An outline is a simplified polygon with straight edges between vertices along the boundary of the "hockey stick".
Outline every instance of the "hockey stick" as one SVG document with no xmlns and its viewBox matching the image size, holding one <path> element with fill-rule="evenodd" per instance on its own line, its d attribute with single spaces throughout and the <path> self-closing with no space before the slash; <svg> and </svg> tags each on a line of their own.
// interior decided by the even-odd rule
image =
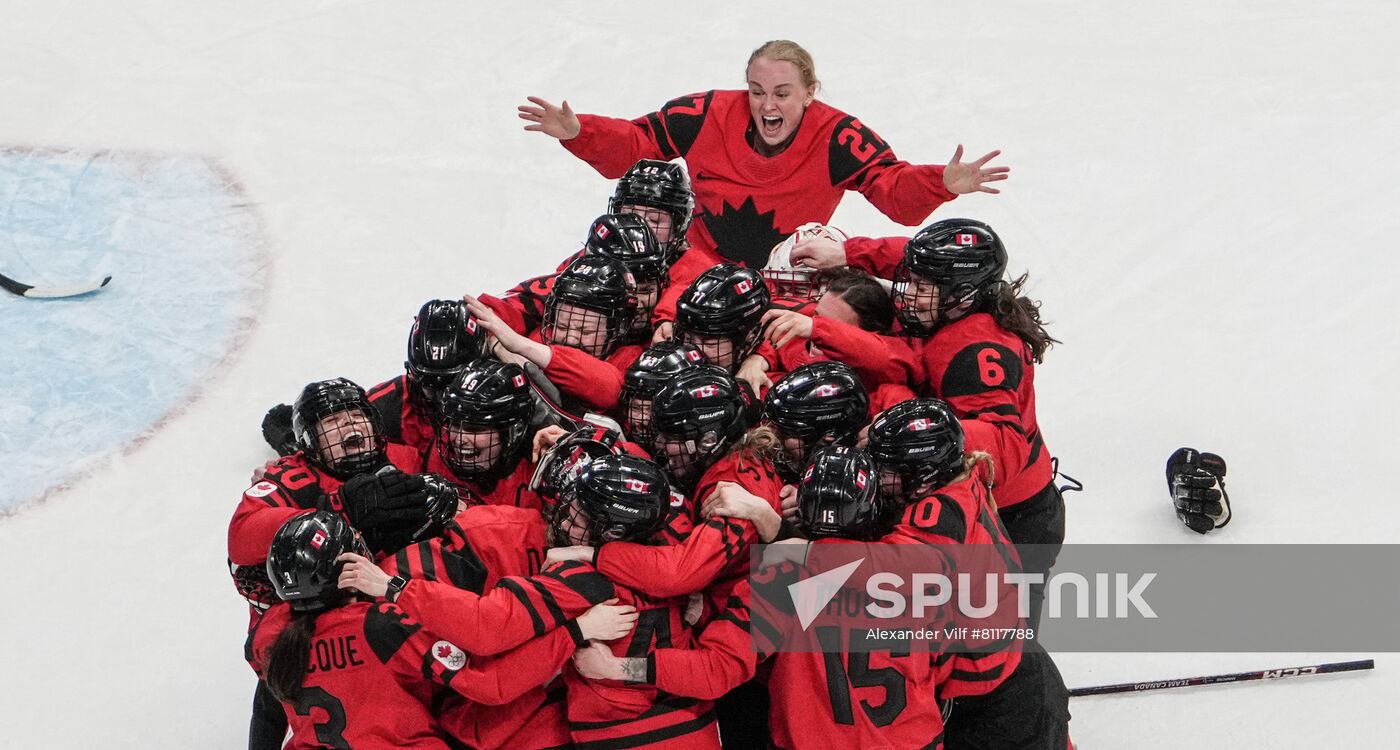
<svg viewBox="0 0 1400 750">
<path fill-rule="evenodd" d="M 17 281 L 0 273 L 0 286 L 7 291 L 19 296 L 31 298 L 61 298 L 78 296 L 94 292 L 106 286 L 111 281 L 112 275 L 107 275 L 98 280 L 86 284 L 69 287 L 40 288 Z"/>
<path fill-rule="evenodd" d="M 1215 684 L 1274 679 L 1278 678 L 1374 669 L 1374 663 L 1372 659 L 1354 661 L 1327 663 L 1309 666 L 1205 676 L 1168 680 L 1107 685 L 1070 689 L 1069 694 L 1073 697 L 1153 690 Z"/>
</svg>

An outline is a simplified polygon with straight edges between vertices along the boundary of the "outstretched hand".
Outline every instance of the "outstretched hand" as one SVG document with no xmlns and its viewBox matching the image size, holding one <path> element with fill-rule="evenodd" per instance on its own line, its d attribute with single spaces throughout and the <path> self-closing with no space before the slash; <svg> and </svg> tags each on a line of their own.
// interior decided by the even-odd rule
<svg viewBox="0 0 1400 750">
<path fill-rule="evenodd" d="M 541 132 L 560 140 L 568 140 L 577 136 L 581 128 L 581 123 L 565 99 L 559 108 L 542 98 L 531 96 L 526 99 L 532 104 L 518 106 L 518 117 L 531 123 L 523 128 L 527 131 Z"/>
<path fill-rule="evenodd" d="M 966 163 L 961 162 L 964 151 L 963 146 L 959 144 L 951 160 L 944 168 L 943 177 L 945 187 L 952 193 L 963 194 L 974 192 L 982 192 L 998 194 L 999 190 L 989 186 L 988 183 L 1004 180 L 1009 177 L 1010 167 L 985 168 L 986 163 L 1001 154 L 1001 150 L 995 150 L 972 162 Z"/>
</svg>

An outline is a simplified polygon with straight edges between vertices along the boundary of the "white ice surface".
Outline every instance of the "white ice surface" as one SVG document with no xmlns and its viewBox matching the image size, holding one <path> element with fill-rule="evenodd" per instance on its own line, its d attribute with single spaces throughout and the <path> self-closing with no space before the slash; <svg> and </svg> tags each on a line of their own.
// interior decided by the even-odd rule
<svg viewBox="0 0 1400 750">
<path fill-rule="evenodd" d="M 580 111 L 635 116 L 687 91 L 739 86 L 747 53 L 766 38 L 793 37 L 814 52 L 827 101 L 862 118 L 909 161 L 942 163 L 960 141 L 974 154 L 1001 147 L 1014 171 L 1001 196 L 965 196 L 936 214 L 980 217 L 999 229 L 1065 345 L 1052 351 L 1038 378 L 1040 418 L 1051 447 L 1090 490 L 1070 497 L 1068 542 L 1400 542 L 1400 514 L 1389 480 L 1400 397 L 1387 383 L 1400 364 L 1394 293 L 1400 174 L 1400 5 L 1374 1 L 761 3 L 742 8 L 653 2 L 484 5 L 461 2 L 6 2 L 0 26 L 0 145 L 208 155 L 235 174 L 259 213 L 273 263 L 269 294 L 243 350 L 201 398 L 135 448 L 101 464 L 85 480 L 0 522 L 5 611 L 0 620 L 0 748 L 243 747 L 253 680 L 240 655 L 246 616 L 223 567 L 226 522 L 251 469 L 268 456 L 256 429 L 264 409 L 313 379 L 337 375 L 374 383 L 399 369 L 408 320 L 424 298 L 496 290 L 553 267 L 603 209 L 611 185 L 543 136 L 522 132 L 512 110 L 528 94 L 568 100 Z M 1383 653 L 1374 673 L 1074 701 L 1073 736 L 1082 748 L 1394 746 L 1400 667 Z M 1238 518 L 1224 533 L 1198 539 L 1169 513 L 1160 466 L 1180 444 L 1226 455 Z M 1058 660 L 1072 686 L 1303 664 L 1349 654 L 1070 655 Z M 904 233 L 856 196 L 844 202 L 832 223 L 856 234 Z"/>
</svg>

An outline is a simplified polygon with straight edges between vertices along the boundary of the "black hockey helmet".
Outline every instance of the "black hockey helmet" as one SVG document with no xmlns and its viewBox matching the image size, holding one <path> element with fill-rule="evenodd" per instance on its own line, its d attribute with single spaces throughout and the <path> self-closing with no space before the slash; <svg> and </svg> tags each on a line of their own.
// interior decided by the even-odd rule
<svg viewBox="0 0 1400 750">
<path fill-rule="evenodd" d="M 749 425 L 746 415 L 749 405 L 738 383 L 726 370 L 713 365 L 704 365 L 677 375 L 657 393 L 652 402 L 651 419 L 655 438 L 653 452 L 658 458 L 665 458 L 667 471 L 677 484 L 688 486 L 698 480 L 703 472 L 724 454 L 732 443 L 744 434 Z"/>
<path fill-rule="evenodd" d="M 297 446 L 310 462 L 334 476 L 343 479 L 355 474 L 376 469 L 387 461 L 386 442 L 378 411 L 370 404 L 365 392 L 360 386 L 344 378 L 334 378 L 329 380 L 313 382 L 305 386 L 293 405 L 292 428 Z M 346 418 L 323 424 L 327 418 L 345 412 Z"/>
<path fill-rule="evenodd" d="M 335 606 L 351 597 L 354 592 L 338 588 L 338 579 L 343 565 L 335 561 L 342 553 L 353 552 L 369 557 L 369 552 L 359 535 L 340 513 L 324 510 L 292 517 L 281 526 L 273 537 L 266 563 L 267 574 L 278 597 L 291 603 L 293 611 L 319 611 Z"/>
<path fill-rule="evenodd" d="M 622 426 L 629 438 L 649 450 L 653 450 L 655 434 L 651 427 L 651 403 L 656 394 L 679 373 L 693 369 L 705 363 L 703 355 L 695 347 L 673 340 L 650 345 L 626 371 L 620 398 Z"/>
<path fill-rule="evenodd" d="M 663 527 L 669 512 L 671 499 L 670 484 L 663 470 L 653 461 L 630 455 L 608 455 L 589 462 L 561 495 L 551 522 L 553 541 L 558 545 L 580 544 L 594 546 L 613 541 L 644 541 Z"/>
<path fill-rule="evenodd" d="M 542 335 L 546 344 L 572 346 L 600 359 L 606 357 L 630 329 L 636 305 L 635 284 L 631 274 L 620 261 L 598 255 L 585 255 L 575 259 L 556 277 L 548 299 Z"/>
<path fill-rule="evenodd" d="M 868 432 L 868 449 L 882 473 L 882 479 L 887 482 L 897 477 L 899 481 L 898 492 L 909 502 L 921 499 L 914 494 L 924 488 L 944 486 L 963 471 L 964 434 L 960 423 L 949 405 L 939 399 L 925 398 L 908 400 L 895 405 L 876 415 Z"/>
<path fill-rule="evenodd" d="M 587 423 L 577 430 L 562 437 L 540 457 L 530 483 L 530 489 L 540 497 L 543 504 L 542 511 L 546 518 L 550 518 L 561 494 L 567 490 L 576 479 L 581 471 L 593 461 L 603 457 L 621 454 L 621 435 L 603 426 Z"/>
<path fill-rule="evenodd" d="M 714 352 L 707 352 L 707 357 L 713 363 L 734 370 L 757 345 L 762 333 L 761 319 L 770 306 L 771 296 L 764 280 L 757 270 L 742 267 L 732 263 L 722 263 L 704 271 L 695 279 L 678 300 L 675 323 L 675 337 L 706 352 L 705 341 L 717 337 L 728 340 Z"/>
<path fill-rule="evenodd" d="M 891 518 L 881 494 L 879 475 L 874 462 L 864 451 L 844 446 L 830 445 L 818 449 L 812 456 L 797 488 L 797 512 L 795 523 L 806 539 L 833 537 L 860 540 L 878 539 L 888 531 Z"/>
<path fill-rule="evenodd" d="M 427 406 L 431 405 L 468 363 L 480 357 L 485 337 L 462 300 L 445 300 L 435 299 L 427 302 L 420 308 L 410 332 L 405 369 L 416 396 Z"/>
<path fill-rule="evenodd" d="M 896 268 L 893 290 L 896 312 L 905 330 L 916 335 L 926 336 L 948 321 L 980 310 L 988 298 L 986 290 L 1001 281 L 1007 265 L 1007 253 L 1001 241 L 989 225 L 970 219 L 946 219 L 923 228 L 906 244 L 903 262 Z M 956 310 L 966 302 L 973 302 L 967 310 Z M 935 310 L 933 297 L 934 288 L 938 291 Z"/>
<path fill-rule="evenodd" d="M 658 209 L 670 215 L 670 236 L 657 236 L 658 243 L 667 254 L 669 262 L 673 263 L 684 249 L 686 235 L 690 225 L 695 205 L 689 177 L 681 164 L 648 159 L 642 159 L 632 166 L 617 183 L 614 195 L 609 201 L 608 208 L 609 213 L 625 213 L 624 206 Z"/>
<path fill-rule="evenodd" d="M 529 421 L 534 404 L 524 371 L 519 365 L 481 358 L 468 365 L 443 394 L 438 405 L 438 444 L 444 461 L 459 478 L 501 476 L 516 465 L 525 447 Z M 493 437 L 482 437 L 489 432 Z"/>
<path fill-rule="evenodd" d="M 642 217 L 632 214 L 610 214 L 600 216 L 592 222 L 584 247 L 584 255 L 598 255 L 614 259 L 624 264 L 638 283 L 652 281 L 660 283 L 663 287 L 669 279 L 668 268 L 664 251 L 656 242 L 655 235 L 650 226 Z"/>
<path fill-rule="evenodd" d="M 802 442 L 802 455 L 793 455 L 785 449 L 781 455 L 791 471 L 800 471 L 810 450 L 825 442 L 852 444 L 868 413 L 869 400 L 865 387 L 853 369 L 848 364 L 832 361 L 819 361 L 800 366 L 783 377 L 768 391 L 765 401 L 765 416 L 777 429 L 781 438 L 794 438 Z"/>
</svg>

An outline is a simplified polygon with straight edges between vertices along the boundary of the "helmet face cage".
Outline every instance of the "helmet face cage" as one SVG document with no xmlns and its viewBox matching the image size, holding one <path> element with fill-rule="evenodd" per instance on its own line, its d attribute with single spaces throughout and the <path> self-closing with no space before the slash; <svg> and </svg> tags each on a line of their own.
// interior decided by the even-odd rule
<svg viewBox="0 0 1400 750">
<path fill-rule="evenodd" d="M 492 424 L 475 424 L 462 420 L 448 418 L 443 420 L 437 429 L 442 459 L 459 477 L 481 476 L 496 473 L 512 463 L 524 432 L 524 426 Z"/>
<path fill-rule="evenodd" d="M 937 328 L 942 318 L 941 311 L 942 291 L 936 283 L 912 273 L 906 263 L 901 262 L 896 269 L 891 292 L 897 318 L 906 332 L 918 336 L 931 335 Z"/>
<path fill-rule="evenodd" d="M 310 440 L 316 462 L 333 473 L 342 476 L 348 476 L 372 469 L 383 463 L 385 456 L 385 439 L 379 427 L 377 415 L 372 408 L 368 411 L 355 405 L 346 405 L 341 408 L 322 417 L 310 428 Z"/>
<path fill-rule="evenodd" d="M 728 442 L 717 431 L 711 430 L 690 435 L 672 434 L 656 430 L 653 445 L 653 455 L 664 461 L 663 465 L 667 473 L 678 485 L 689 486 L 698 481 L 705 471 L 720 458 L 728 447 Z"/>
<path fill-rule="evenodd" d="M 558 298 L 551 298 L 547 308 L 542 330 L 542 338 L 546 344 L 573 347 L 599 359 L 605 359 L 620 341 L 624 330 L 624 322 L 631 326 L 631 318 L 618 311 L 605 313 Z"/>
<path fill-rule="evenodd" d="M 761 339 L 762 329 L 759 325 L 750 326 L 747 331 L 726 334 L 722 333 L 707 333 L 696 330 L 677 320 L 674 334 L 676 339 L 699 350 L 707 363 L 719 366 L 732 373 L 737 370 L 742 363 L 757 347 Z"/>
<path fill-rule="evenodd" d="M 631 440 L 649 451 L 654 449 L 656 433 L 652 428 L 651 408 L 654 392 L 644 392 L 636 388 L 624 385 L 621 394 L 621 420 L 624 430 Z"/>
<path fill-rule="evenodd" d="M 667 249 L 668 260 L 674 261 L 671 251 L 672 242 L 684 240 L 685 231 L 678 220 L 675 213 L 668 209 L 627 201 L 619 202 L 615 199 L 610 204 L 610 212 L 631 214 L 641 217 L 651 228 L 659 245 Z"/>
<path fill-rule="evenodd" d="M 572 492 L 572 486 L 584 469 L 598 458 L 616 453 L 617 433 L 609 432 L 602 434 L 585 428 L 562 438 L 547 450 L 540 459 L 530 485 L 542 501 L 542 513 L 546 521 L 550 521 L 564 494 Z"/>
<path fill-rule="evenodd" d="M 642 159 L 632 166 L 618 182 L 608 209 L 610 213 L 639 213 L 651 223 L 659 244 L 666 248 L 672 263 L 684 249 L 686 236 L 694 211 L 694 197 L 689 178 L 681 165 L 656 160 Z M 669 225 L 661 225 L 659 216 L 650 215 L 649 209 L 661 212 L 669 218 Z"/>
<path fill-rule="evenodd" d="M 801 267 L 792 268 L 762 268 L 759 272 L 774 295 L 800 299 L 817 300 L 825 290 L 825 284 L 820 282 L 820 272 L 816 269 Z"/>
</svg>

